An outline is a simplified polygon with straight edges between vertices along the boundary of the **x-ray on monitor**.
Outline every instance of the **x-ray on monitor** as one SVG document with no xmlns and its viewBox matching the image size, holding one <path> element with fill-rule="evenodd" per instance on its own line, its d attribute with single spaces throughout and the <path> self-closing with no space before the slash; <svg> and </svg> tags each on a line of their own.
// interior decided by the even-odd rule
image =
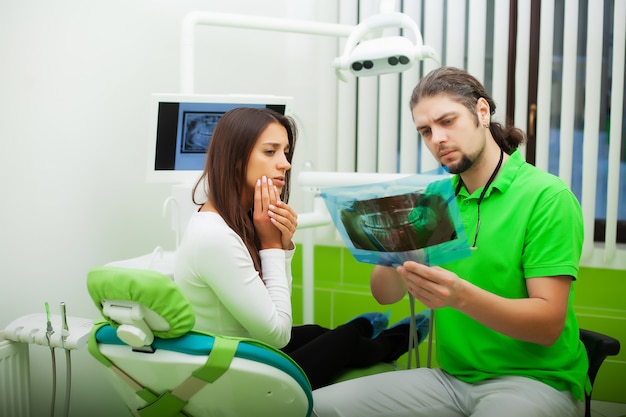
<svg viewBox="0 0 626 417">
<path fill-rule="evenodd" d="M 263 107 L 270 108 L 282 114 L 289 114 L 291 97 L 264 95 L 201 95 L 153 94 L 151 106 L 151 127 L 149 141 L 148 164 L 148 180 L 152 182 L 162 182 L 188 184 L 195 183 L 204 169 L 206 154 L 215 125 L 222 115 L 233 108 L 242 107 Z"/>
</svg>

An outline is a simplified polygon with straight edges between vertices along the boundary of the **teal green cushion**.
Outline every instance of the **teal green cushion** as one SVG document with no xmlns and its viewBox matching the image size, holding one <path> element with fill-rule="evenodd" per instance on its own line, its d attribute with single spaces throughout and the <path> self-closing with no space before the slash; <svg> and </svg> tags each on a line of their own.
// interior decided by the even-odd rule
<svg viewBox="0 0 626 417">
<path fill-rule="evenodd" d="M 161 316 L 169 324 L 169 329 L 165 331 L 153 330 L 154 335 L 161 338 L 173 338 L 181 336 L 191 330 L 195 323 L 195 316 L 187 299 L 173 280 L 164 274 L 152 270 L 136 269 L 109 266 L 93 267 L 87 274 L 87 287 L 90 295 L 95 304 L 108 322 L 115 327 L 119 325 L 103 314 L 102 300 L 109 300 L 133 301 L 141 304 Z"/>
</svg>

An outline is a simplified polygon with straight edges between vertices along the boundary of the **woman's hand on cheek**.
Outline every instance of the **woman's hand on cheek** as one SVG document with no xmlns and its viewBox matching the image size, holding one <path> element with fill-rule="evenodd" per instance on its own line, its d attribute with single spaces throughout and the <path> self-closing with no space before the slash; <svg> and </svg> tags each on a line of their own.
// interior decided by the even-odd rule
<svg viewBox="0 0 626 417">
<path fill-rule="evenodd" d="M 287 204 L 278 199 L 275 204 L 270 205 L 268 214 L 273 224 L 281 233 L 281 238 L 282 248 L 286 250 L 293 249 L 293 245 L 292 240 L 297 227 L 297 215 L 293 209 Z"/>
<path fill-rule="evenodd" d="M 274 224 L 269 214 L 270 206 L 275 206 L 277 199 L 276 191 L 270 180 L 269 181 L 264 175 L 261 179 L 257 180 L 254 191 L 253 222 L 260 244 L 260 249 L 278 248 L 282 248 L 281 232 Z"/>
</svg>

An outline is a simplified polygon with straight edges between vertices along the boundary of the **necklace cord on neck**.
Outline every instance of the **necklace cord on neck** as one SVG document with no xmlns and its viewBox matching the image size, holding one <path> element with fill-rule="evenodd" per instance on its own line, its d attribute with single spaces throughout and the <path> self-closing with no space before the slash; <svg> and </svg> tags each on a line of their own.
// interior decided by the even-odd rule
<svg viewBox="0 0 626 417">
<path fill-rule="evenodd" d="M 489 187 L 490 187 L 501 167 L 503 162 L 504 151 L 500 148 L 500 157 L 498 163 L 484 187 L 478 199 L 477 204 L 477 222 L 475 235 L 474 240 L 472 247 L 475 248 L 476 246 L 479 228 L 480 228 L 480 206 L 485 195 Z M 463 184 L 462 180 L 459 175 L 459 182 L 456 188 L 455 193 L 456 197 L 460 191 Z"/>
</svg>

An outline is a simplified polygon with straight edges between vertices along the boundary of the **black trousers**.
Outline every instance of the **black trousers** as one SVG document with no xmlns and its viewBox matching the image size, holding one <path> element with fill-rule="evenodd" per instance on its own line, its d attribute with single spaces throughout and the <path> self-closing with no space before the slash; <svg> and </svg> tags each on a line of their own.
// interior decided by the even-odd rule
<svg viewBox="0 0 626 417">
<path fill-rule="evenodd" d="M 333 329 L 329 329 L 316 325 L 306 325 L 293 327 L 290 342 L 281 350 L 292 358 L 305 372 L 314 389 L 331 384 L 339 375 L 347 370 L 367 367 L 382 362 L 392 362 L 408 350 L 409 336 L 409 325 L 396 326 L 382 332 L 376 339 L 371 339 L 372 327 L 368 320 L 363 318 L 359 318 Z"/>
</svg>

